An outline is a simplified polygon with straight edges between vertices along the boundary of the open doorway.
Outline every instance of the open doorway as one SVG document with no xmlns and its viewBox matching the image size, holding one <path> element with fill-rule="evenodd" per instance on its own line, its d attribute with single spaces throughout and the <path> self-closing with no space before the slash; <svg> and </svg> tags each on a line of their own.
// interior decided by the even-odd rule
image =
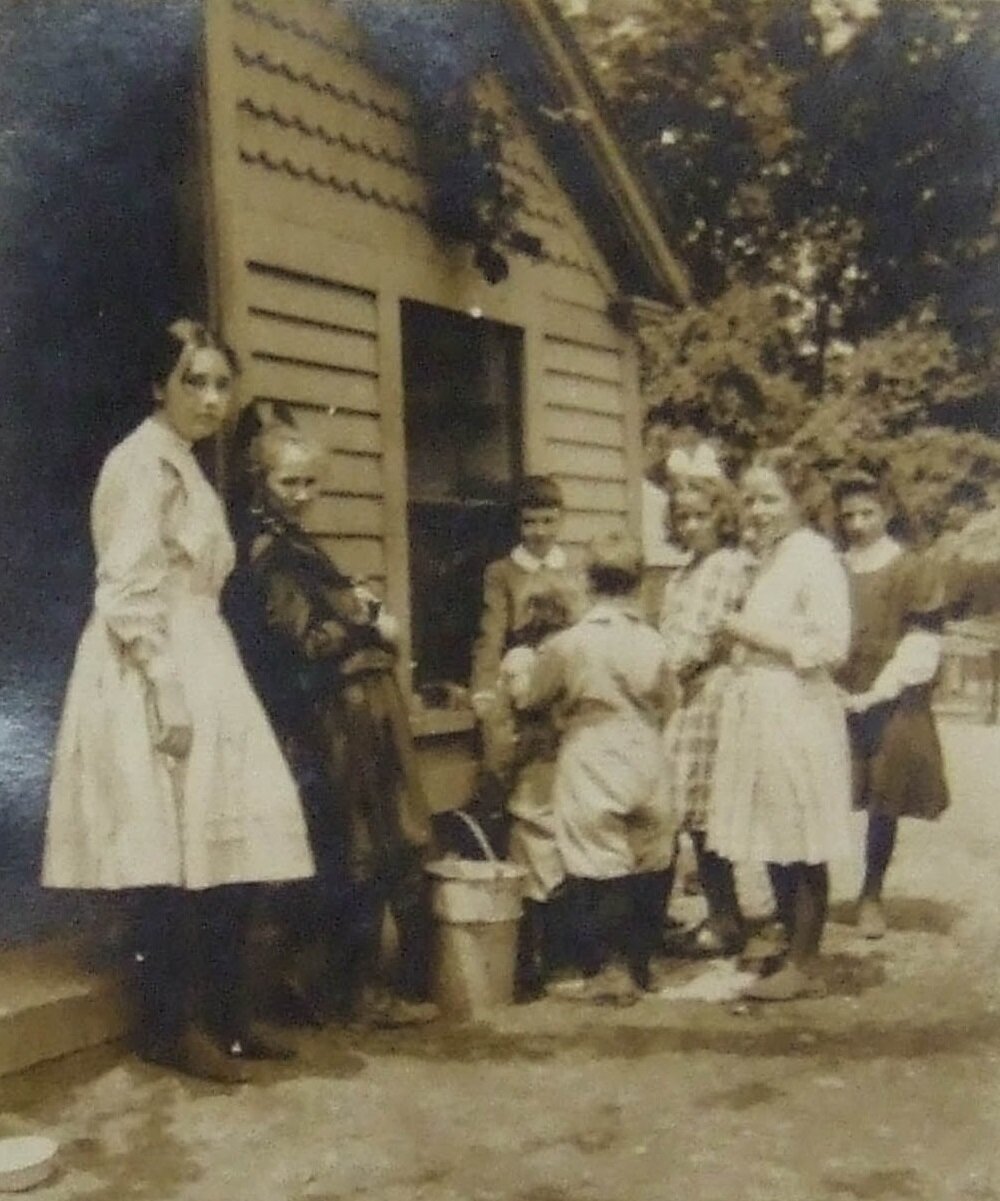
<svg viewBox="0 0 1000 1201">
<path fill-rule="evenodd" d="M 516 520 L 512 503 L 514 486 L 521 473 L 522 330 L 422 303 L 402 302 L 405 437 L 407 462 L 413 685 L 429 707 L 454 702 L 455 688 L 467 686 L 482 599 L 482 574 L 488 562 L 506 552 L 515 540 Z"/>
</svg>

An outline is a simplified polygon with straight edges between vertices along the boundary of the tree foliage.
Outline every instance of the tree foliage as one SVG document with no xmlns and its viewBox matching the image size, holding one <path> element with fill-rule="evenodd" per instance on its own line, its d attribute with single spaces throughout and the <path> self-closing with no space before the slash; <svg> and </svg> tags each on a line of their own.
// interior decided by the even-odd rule
<svg viewBox="0 0 1000 1201">
<path fill-rule="evenodd" d="M 794 438 L 828 471 L 863 447 L 889 455 L 921 528 L 930 534 L 956 522 L 971 508 L 1000 500 L 1000 455 L 996 441 L 973 428 L 997 432 L 1000 294 L 1000 4 L 995 0 L 572 0 L 564 1 L 627 138 L 665 198 L 672 239 L 696 283 L 699 305 L 643 324 L 646 399 L 650 405 L 714 429 L 741 450 Z"/>
</svg>

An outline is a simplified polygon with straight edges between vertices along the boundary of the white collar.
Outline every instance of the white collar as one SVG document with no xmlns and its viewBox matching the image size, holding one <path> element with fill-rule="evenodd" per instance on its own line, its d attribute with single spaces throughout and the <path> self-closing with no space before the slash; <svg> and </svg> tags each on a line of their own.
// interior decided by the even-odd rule
<svg viewBox="0 0 1000 1201">
<path fill-rule="evenodd" d="M 544 558 L 540 559 L 527 550 L 523 545 L 519 543 L 509 555 L 513 562 L 523 570 L 530 573 L 536 573 L 544 568 L 549 570 L 558 571 L 564 570 L 567 566 L 568 560 L 565 550 L 558 545 L 551 548 Z"/>
<path fill-rule="evenodd" d="M 615 621 L 621 619 L 642 623 L 642 615 L 636 603 L 631 601 L 616 603 L 603 599 L 599 599 L 593 603 L 581 620 L 586 623 L 606 624 L 610 621 Z"/>
<path fill-rule="evenodd" d="M 191 444 L 184 439 L 164 420 L 159 419 L 153 415 L 149 415 L 141 424 L 139 429 L 145 431 L 145 436 L 154 440 L 159 446 L 160 451 L 168 456 L 172 454 L 179 457 L 182 461 L 187 463 L 195 461 Z"/>
<path fill-rule="evenodd" d="M 859 575 L 868 574 L 881 570 L 897 559 L 903 552 L 900 544 L 888 535 L 884 535 L 867 547 L 848 548 L 844 553 L 845 562 L 851 572 Z"/>
</svg>

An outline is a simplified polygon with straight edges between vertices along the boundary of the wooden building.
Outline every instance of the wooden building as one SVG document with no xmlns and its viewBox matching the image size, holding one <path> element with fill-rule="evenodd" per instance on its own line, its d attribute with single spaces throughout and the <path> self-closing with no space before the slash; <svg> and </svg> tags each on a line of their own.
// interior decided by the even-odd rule
<svg viewBox="0 0 1000 1201">
<path fill-rule="evenodd" d="M 666 245 L 651 200 L 616 144 L 593 80 L 553 5 L 542 0 L 206 0 L 201 194 L 210 304 L 245 365 L 244 386 L 258 406 L 283 401 L 303 430 L 330 449 L 329 475 L 314 526 L 342 568 L 377 581 L 405 631 L 404 667 L 432 799 L 441 808 L 459 800 L 470 779 L 472 715 L 462 696 L 484 562 L 510 543 L 509 489 L 521 473 L 552 473 L 562 482 L 567 502 L 565 542 L 583 545 L 594 533 L 638 521 L 641 463 L 637 347 L 621 315 L 637 297 L 666 305 L 685 301 L 685 278 Z M 501 247 L 507 277 L 489 283 L 469 243 L 439 237 L 432 227 L 433 186 L 422 139 L 436 81 L 433 55 L 412 40 L 392 45 L 392 10 L 414 29 L 422 9 L 438 45 L 454 19 L 449 66 L 465 64 L 467 93 L 503 130 L 500 172 L 519 194 L 517 220 L 528 251 Z"/>
</svg>

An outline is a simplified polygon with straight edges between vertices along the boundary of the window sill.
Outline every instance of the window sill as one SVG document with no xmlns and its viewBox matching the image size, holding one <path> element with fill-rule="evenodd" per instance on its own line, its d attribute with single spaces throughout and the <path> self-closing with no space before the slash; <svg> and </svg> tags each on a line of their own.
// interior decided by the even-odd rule
<svg viewBox="0 0 1000 1201">
<path fill-rule="evenodd" d="M 441 736 L 471 731 L 475 727 L 476 721 L 473 711 L 467 708 L 455 709 L 423 709 L 410 710 L 410 722 L 413 735 L 418 738 Z"/>
</svg>

